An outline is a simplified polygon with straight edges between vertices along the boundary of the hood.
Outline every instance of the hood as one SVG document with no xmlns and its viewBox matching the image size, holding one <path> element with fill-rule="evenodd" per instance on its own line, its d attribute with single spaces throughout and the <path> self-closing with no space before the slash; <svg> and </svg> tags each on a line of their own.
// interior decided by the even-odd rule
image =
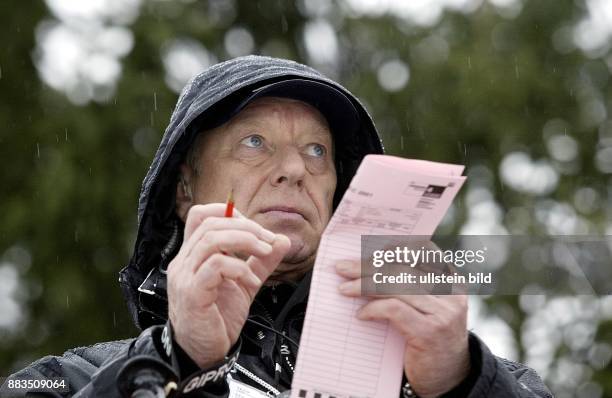
<svg viewBox="0 0 612 398">
<path fill-rule="evenodd" d="M 175 190 L 178 179 L 179 166 L 183 160 L 196 134 L 207 120 L 218 120 L 224 102 L 243 93 L 268 84 L 289 79 L 303 79 L 316 81 L 333 86 L 349 98 L 359 113 L 360 127 L 352 137 L 334 137 L 337 143 L 336 150 L 337 187 L 334 199 L 334 208 L 339 202 L 365 154 L 383 154 L 383 146 L 370 116 L 358 99 L 342 86 L 309 67 L 292 61 L 260 56 L 247 56 L 230 60 L 210 67 L 192 79 L 182 91 L 158 149 L 142 185 L 138 206 L 138 229 L 133 253 L 128 265 L 120 271 L 119 280 L 131 314 L 140 330 L 167 320 L 166 267 L 182 243 L 183 223 L 175 214 Z"/>
</svg>

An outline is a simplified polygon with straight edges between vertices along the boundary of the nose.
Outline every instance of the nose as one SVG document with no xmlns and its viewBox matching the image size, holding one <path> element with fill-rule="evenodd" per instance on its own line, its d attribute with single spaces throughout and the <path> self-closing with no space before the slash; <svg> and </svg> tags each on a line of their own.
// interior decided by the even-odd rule
<svg viewBox="0 0 612 398">
<path fill-rule="evenodd" d="M 293 147 L 287 147 L 282 150 L 277 151 L 275 155 L 276 159 L 273 170 L 270 177 L 272 186 L 279 186 L 283 184 L 286 184 L 291 187 L 295 186 L 301 189 L 304 183 L 304 179 L 306 172 L 306 166 L 304 160 L 298 150 Z"/>
</svg>

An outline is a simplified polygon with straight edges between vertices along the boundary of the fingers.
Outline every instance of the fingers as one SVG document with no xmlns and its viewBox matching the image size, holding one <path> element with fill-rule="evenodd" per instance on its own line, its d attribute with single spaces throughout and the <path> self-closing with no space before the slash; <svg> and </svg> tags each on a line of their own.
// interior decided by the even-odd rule
<svg viewBox="0 0 612 398">
<path fill-rule="evenodd" d="M 361 277 L 361 269 L 359 260 L 342 260 L 336 263 L 336 270 L 338 274 L 346 278 L 352 279 Z"/>
<path fill-rule="evenodd" d="M 268 254 L 257 257 L 252 255 L 247 262 L 239 258 L 218 253 L 214 253 L 208 257 L 196 267 L 191 277 L 181 276 L 182 281 L 188 278 L 191 292 L 199 292 L 200 298 L 209 297 L 200 302 L 201 305 L 207 305 L 216 298 L 216 291 L 224 281 L 231 280 L 244 290 L 251 300 L 259 290 L 265 280 L 281 261 L 290 247 L 290 240 L 285 236 L 279 234 L 271 246 Z"/>
<path fill-rule="evenodd" d="M 374 297 L 374 301 L 386 300 L 392 298 L 413 308 L 420 313 L 426 315 L 435 313 L 446 310 L 449 304 L 447 302 L 440 300 L 439 296 L 425 295 L 388 295 L 384 296 L 378 296 Z"/>
<path fill-rule="evenodd" d="M 185 270 L 189 270 L 194 273 L 200 268 L 207 258 L 217 253 L 237 253 L 244 254 L 246 258 L 252 255 L 263 257 L 268 255 L 273 252 L 273 247 L 268 243 L 259 239 L 251 232 L 239 230 L 213 230 L 205 233 L 200 240 L 195 243 L 191 251 L 185 258 L 184 264 Z"/>
<path fill-rule="evenodd" d="M 365 284 L 371 282 L 371 277 L 362 274 L 360 261 L 352 260 L 346 260 L 336 263 L 336 269 L 338 274 L 348 279 L 348 280 L 340 284 L 338 288 L 341 294 L 350 297 L 368 296 L 374 299 L 364 306 L 360 312 L 360 317 L 371 319 L 385 319 L 398 324 L 406 322 L 406 318 L 414 318 L 415 314 L 432 317 L 432 319 L 453 319 L 467 312 L 467 296 L 460 294 L 438 296 L 429 294 L 427 289 L 423 290 L 421 294 L 389 294 L 383 295 L 374 293 L 363 294 Z M 420 291 L 417 286 L 410 291 Z M 375 288 L 367 291 L 376 292 Z"/>
<path fill-rule="evenodd" d="M 362 320 L 387 320 L 396 329 L 402 334 L 410 338 L 422 336 L 428 336 L 434 331 L 430 328 L 432 324 L 430 315 L 424 314 L 413 307 L 408 305 L 397 298 L 376 299 L 363 306 L 357 313 L 357 317 Z"/>
<path fill-rule="evenodd" d="M 400 332 L 417 336 L 421 333 L 431 333 L 437 330 L 464 330 L 466 326 L 467 310 L 467 301 L 464 296 L 444 296 L 440 297 L 421 295 L 414 296 L 399 296 L 374 299 L 365 305 L 358 311 L 357 317 L 362 320 L 387 320 L 395 326 Z"/>
<path fill-rule="evenodd" d="M 417 326 L 423 323 L 425 315 L 413 307 L 407 305 L 396 298 L 381 299 L 373 300 L 363 306 L 357 313 L 357 318 L 361 320 L 387 320 L 402 333 L 408 332 L 404 329 Z"/>
<path fill-rule="evenodd" d="M 257 223 L 244 217 L 234 217 L 230 218 L 211 216 L 201 221 L 198 227 L 194 230 L 188 239 L 184 244 L 182 248 L 184 256 L 189 256 L 194 247 L 211 231 L 221 231 L 238 230 L 248 232 L 255 236 L 258 239 L 269 244 L 273 242 L 276 234 L 266 229 Z"/>
<path fill-rule="evenodd" d="M 264 282 L 276 268 L 289 250 L 291 246 L 291 241 L 285 235 L 277 234 L 276 238 L 272 244 L 272 252 L 263 256 L 253 256 L 248 259 L 247 263 L 258 277 Z"/>
<path fill-rule="evenodd" d="M 216 267 L 220 264 L 229 264 L 216 271 L 210 282 L 210 287 L 220 283 L 220 278 L 241 279 L 247 274 L 238 274 L 237 262 L 226 260 L 224 254 L 229 253 L 237 254 L 244 259 L 250 259 L 248 264 L 243 260 L 237 259 L 244 263 L 246 267 L 254 269 L 261 284 L 277 266 L 289 249 L 291 244 L 287 237 L 275 234 L 237 212 L 231 218 L 223 217 L 225 210 L 225 204 L 216 203 L 204 205 L 196 205 L 191 208 L 186 220 L 185 231 L 185 240 L 176 258 L 170 263 L 168 270 L 170 279 L 181 277 L 190 278 L 204 267 L 208 267 L 210 263 Z M 208 271 L 201 274 L 206 277 L 213 275 Z"/>
<path fill-rule="evenodd" d="M 225 212 L 226 204 L 220 203 L 211 203 L 213 204 L 199 205 L 195 205 L 190 208 L 186 219 L 184 233 L 184 241 L 188 240 L 192 234 L 203 221 L 209 217 L 223 217 Z M 241 218 L 245 217 L 236 209 L 234 209 L 234 217 Z"/>
<path fill-rule="evenodd" d="M 194 283 L 198 290 L 211 290 L 217 288 L 223 281 L 227 279 L 241 282 L 246 286 L 251 288 L 258 289 L 263 283 L 251 269 L 246 262 L 240 259 L 218 253 L 209 257 L 203 266 L 199 267 L 194 276 Z"/>
<path fill-rule="evenodd" d="M 467 296 L 462 294 L 442 295 L 433 295 L 429 294 L 425 291 L 422 292 L 425 294 L 373 294 L 363 294 L 362 283 L 367 283 L 364 279 L 359 278 L 346 281 L 342 283 L 338 286 L 340 293 L 348 297 L 356 297 L 365 296 L 377 299 L 395 298 L 412 306 L 421 313 L 428 314 L 436 313 L 441 307 L 446 308 L 458 305 L 462 307 L 467 307 Z"/>
</svg>

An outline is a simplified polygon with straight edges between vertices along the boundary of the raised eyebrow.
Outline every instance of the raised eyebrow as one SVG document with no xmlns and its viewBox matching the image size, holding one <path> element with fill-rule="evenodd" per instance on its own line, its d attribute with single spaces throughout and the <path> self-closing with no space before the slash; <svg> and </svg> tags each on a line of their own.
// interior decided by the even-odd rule
<svg viewBox="0 0 612 398">
<path fill-rule="evenodd" d="M 318 139 L 322 139 L 331 143 L 333 142 L 333 137 L 331 132 L 328 128 L 324 127 L 320 127 L 322 128 L 314 129 L 309 131 L 309 135 L 313 135 L 314 137 Z"/>
</svg>

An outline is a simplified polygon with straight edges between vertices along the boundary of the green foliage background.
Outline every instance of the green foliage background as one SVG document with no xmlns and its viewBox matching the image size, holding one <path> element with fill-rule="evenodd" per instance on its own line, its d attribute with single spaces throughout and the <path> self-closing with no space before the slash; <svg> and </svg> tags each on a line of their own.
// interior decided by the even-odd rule
<svg viewBox="0 0 612 398">
<path fill-rule="evenodd" d="M 53 17 L 44 2 L 5 0 L 0 3 L 0 215 L 0 262 L 19 280 L 19 288 L 9 294 L 24 312 L 17 325 L 0 328 L 0 375 L 7 375 L 43 355 L 58 354 L 71 347 L 133 336 L 137 333 L 128 316 L 117 281 L 117 272 L 130 258 L 136 225 L 138 189 L 178 96 L 165 83 L 161 49 L 168 40 L 185 37 L 197 40 L 221 61 L 230 57 L 223 44 L 226 32 L 235 25 L 248 29 L 255 40 L 254 52 L 310 62 L 302 37 L 305 25 L 312 19 L 301 2 L 239 0 L 221 17 L 214 13 L 222 1 L 143 1 L 138 18 L 129 26 L 134 36 L 134 47 L 122 61 L 122 74 L 111 101 L 78 106 L 42 82 L 33 61 L 36 27 L 42 21 Z M 337 31 L 339 55 L 334 77 L 365 101 L 382 134 L 389 154 L 464 164 L 483 172 L 493 199 L 503 211 L 501 223 L 512 226 L 511 209 L 521 209 L 531 218 L 524 231 L 536 231 L 544 228 L 534 216 L 534 208 L 545 199 L 575 206 L 575 190 L 588 185 L 600 195 L 597 209 L 581 215 L 594 233 L 603 233 L 610 224 L 612 200 L 609 175 L 597 168 L 595 162 L 612 104 L 610 93 L 611 56 L 588 57 L 579 49 L 559 53 L 552 44 L 554 34 L 564 25 L 577 23 L 587 11 L 582 0 L 528 0 L 515 18 L 502 17 L 487 1 L 470 13 L 447 11 L 434 26 L 417 26 L 390 14 L 352 16 L 344 3 L 331 2 L 325 17 Z M 523 151 L 534 159 L 550 159 L 543 130 L 548 120 L 565 119 L 569 135 L 580 144 L 573 172 L 562 173 L 555 191 L 537 196 L 505 187 L 498 174 L 501 161 L 508 152 Z M 572 349 L 560 344 L 555 358 L 574 365 L 549 372 L 546 380 L 558 396 L 612 397 L 612 368 L 608 358 L 598 365 L 589 362 L 588 346 Z M 526 315 L 517 298 L 487 298 L 485 305 L 491 315 L 509 307 L 511 316 L 504 316 L 518 342 L 521 359 L 526 347 L 521 332 Z M 376 74 L 384 60 L 397 58 L 409 65 L 410 78 L 405 88 L 394 93 L 383 90 Z M 458 231 L 468 219 L 470 203 L 465 197 L 467 188 L 463 191 L 447 231 Z M 588 344 L 612 342 L 612 323 L 604 316 L 594 321 L 596 333 Z M 443 60 L 431 61 L 428 37 L 442 37 L 449 47 Z M 589 97 L 599 98 L 607 113 L 604 121 L 589 118 Z M 558 381 L 564 372 L 578 378 L 573 386 Z M 135 134 L 140 138 L 139 151 L 135 146 Z"/>
</svg>

